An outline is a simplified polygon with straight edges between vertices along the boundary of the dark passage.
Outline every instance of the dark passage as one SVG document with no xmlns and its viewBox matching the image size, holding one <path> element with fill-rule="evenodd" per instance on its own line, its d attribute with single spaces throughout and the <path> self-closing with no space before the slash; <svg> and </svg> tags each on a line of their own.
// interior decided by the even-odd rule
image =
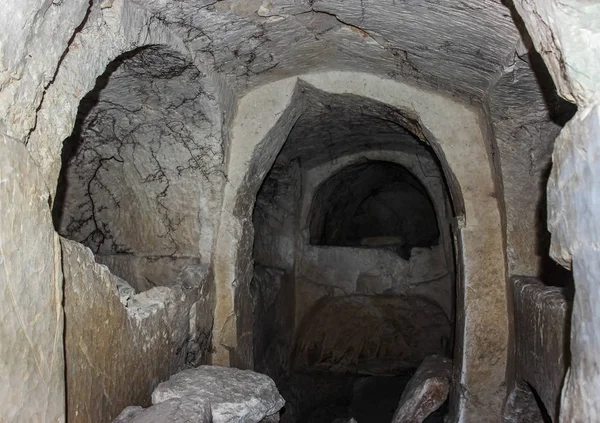
<svg viewBox="0 0 600 423">
<path fill-rule="evenodd" d="M 413 247 L 428 247 L 437 243 L 439 231 L 434 207 L 424 186 L 403 167 L 392 163 L 379 161 L 371 161 L 347 167 L 330 178 L 320 187 L 314 199 L 310 219 L 310 243 L 316 245 L 375 247 L 391 247 L 407 260 Z"/>
<path fill-rule="evenodd" d="M 450 223 L 453 213 L 443 171 L 432 149 L 411 131 L 415 124 L 399 112 L 379 103 L 353 96 L 326 94 L 305 86 L 304 95 L 315 104 L 298 118 L 257 195 L 253 217 L 254 231 L 254 276 L 250 288 L 254 319 L 252 328 L 255 370 L 272 376 L 286 401 L 281 417 L 282 423 L 341 423 L 353 418 L 361 423 L 390 423 L 408 381 L 426 357 L 433 355 L 451 357 L 453 350 L 454 310 L 454 258 Z M 441 422 L 448 409 L 442 405 L 426 422 Z"/>
</svg>

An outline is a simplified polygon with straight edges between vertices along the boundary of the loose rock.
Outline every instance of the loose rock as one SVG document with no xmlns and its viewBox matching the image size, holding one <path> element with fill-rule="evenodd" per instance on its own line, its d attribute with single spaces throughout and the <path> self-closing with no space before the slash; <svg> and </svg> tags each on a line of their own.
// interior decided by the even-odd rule
<svg viewBox="0 0 600 423">
<path fill-rule="evenodd" d="M 247 370 L 213 366 L 200 366 L 200 367 L 183 371 L 173 376 L 169 380 L 158 385 L 152 396 L 153 406 L 145 410 L 135 407 L 127 407 L 113 423 L 140 423 L 144 422 L 159 423 L 195 422 L 200 423 L 274 423 L 279 421 L 278 413 L 285 403 L 274 383 L 268 376 Z"/>
<path fill-rule="evenodd" d="M 434 355 L 426 358 L 408 384 L 402 395 L 399 405 L 392 420 L 392 423 L 422 423 L 424 419 L 440 407 L 444 402 L 448 396 L 450 384 L 452 376 L 452 360 L 440 356 Z"/>
</svg>

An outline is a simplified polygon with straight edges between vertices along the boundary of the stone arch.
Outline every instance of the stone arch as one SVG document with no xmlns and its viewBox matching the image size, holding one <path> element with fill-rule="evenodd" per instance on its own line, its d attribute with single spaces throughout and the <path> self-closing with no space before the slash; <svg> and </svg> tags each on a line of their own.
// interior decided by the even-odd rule
<svg viewBox="0 0 600 423">
<path fill-rule="evenodd" d="M 437 244 L 439 236 L 438 223 L 433 202 L 425 186 L 405 168 L 392 162 L 367 160 L 341 168 L 319 184 L 313 197 L 307 224 L 309 229 L 309 241 L 311 245 L 355 246 L 395 245 L 399 247 L 397 252 L 403 257 L 410 257 L 411 249 L 416 246 L 425 247 Z M 419 209 L 421 213 L 409 214 L 410 208 L 403 205 L 401 200 L 406 200 Z M 376 186 L 369 182 L 363 183 L 364 178 L 359 177 L 366 175 L 380 178 Z M 357 190 L 351 195 L 336 195 L 339 189 L 346 190 Z M 401 219 L 390 219 L 395 215 Z M 395 187 L 404 188 L 399 190 Z"/>
<path fill-rule="evenodd" d="M 310 234 L 306 234 L 309 223 L 312 199 L 323 182 L 344 168 L 367 161 L 381 161 L 402 166 L 406 169 L 419 181 L 426 191 L 433 204 L 439 232 L 438 242 L 429 262 L 443 268 L 449 273 L 454 275 L 456 258 L 453 253 L 453 245 L 454 241 L 450 221 L 455 218 L 455 212 L 447 197 L 448 190 L 444 181 L 436 176 L 432 176 L 428 173 L 431 169 L 426 172 L 421 164 L 417 165 L 409 153 L 390 150 L 380 150 L 362 152 L 339 157 L 330 169 L 325 166 L 317 167 L 307 175 L 307 180 L 305 184 L 306 193 L 302 202 L 301 219 L 301 225 L 300 230 L 304 232 L 298 242 L 305 242 Z M 429 292 L 425 292 L 415 288 L 413 293 L 429 299 L 442 308 L 450 321 L 454 320 L 455 315 L 454 304 L 455 300 L 454 285 L 456 281 L 452 279 L 450 292 L 443 290 L 433 296 Z M 430 178 L 435 179 L 433 183 L 428 180 Z"/>
<path fill-rule="evenodd" d="M 213 359 L 216 364 L 231 364 L 243 367 L 252 364 L 251 328 L 244 326 L 244 316 L 249 310 L 244 300 L 252 268 L 252 209 L 256 194 L 292 126 L 307 106 L 304 96 L 307 87 L 335 94 L 352 94 L 381 102 L 402 111 L 409 129 L 420 138 L 430 144 L 443 164 L 457 215 L 457 234 L 455 241 L 459 257 L 455 367 L 455 383 L 452 401 L 455 415 L 461 419 L 481 421 L 498 414 L 503 400 L 508 332 L 504 259 L 500 214 L 488 152 L 484 124 L 474 109 L 435 93 L 397 82 L 362 73 L 344 72 L 325 72 L 284 79 L 258 88 L 241 99 L 230 132 L 230 148 L 228 160 L 228 183 L 225 190 L 213 264 L 217 294 L 217 304 L 213 336 L 215 347 Z"/>
<path fill-rule="evenodd" d="M 73 133 L 64 142 L 62 158 L 63 163 L 53 207 L 56 228 L 62 236 L 80 242 L 91 249 L 99 260 L 129 282 L 138 292 L 173 281 L 182 263 L 196 264 L 200 260 L 209 261 L 212 236 L 211 204 L 217 201 L 215 193 L 222 185 L 222 169 L 223 153 L 220 134 L 219 106 L 204 76 L 189 58 L 167 47 L 152 45 L 135 49 L 117 57 L 97 80 L 95 86 L 81 101 Z"/>
<path fill-rule="evenodd" d="M 97 18 L 104 25 L 90 25 L 74 36 L 73 45 L 97 45 L 98 38 L 105 41 L 97 48 L 71 48 L 67 53 L 39 111 L 37 126 L 31 134 L 27 148 L 36 161 L 51 193 L 50 206 L 57 206 L 56 183 L 61 167 L 61 151 L 64 141 L 72 133 L 82 99 L 100 82 L 106 69 L 110 72 L 116 63 L 137 53 L 154 50 L 186 63 L 186 67 L 201 77 L 212 103 L 205 110 L 211 123 L 189 135 L 204 143 L 202 133 L 220 148 L 218 154 L 210 154 L 193 142 L 184 163 L 169 163 L 171 175 L 201 170 L 194 184 L 209 187 L 192 206 L 199 212 L 188 216 L 194 228 L 185 248 L 176 250 L 178 257 L 168 257 L 161 263 L 160 256 L 172 254 L 162 247 L 153 250 L 152 243 L 140 242 L 125 222 L 118 223 L 119 230 L 130 231 L 129 246 L 116 252 L 141 250 L 123 260 L 102 261 L 81 244 L 64 238 L 55 241 L 62 259 L 65 322 L 64 336 L 68 406 L 68 419 L 83 415 L 91 421 L 112 421 L 128 404 L 149 404 L 151 392 L 157 384 L 183 368 L 208 363 L 214 304 L 214 288 L 207 270 L 212 246 L 214 227 L 208 220 L 216 215 L 213 208 L 218 208 L 218 196 L 223 184 L 223 152 L 221 122 L 220 86 L 214 75 L 206 71 L 181 40 L 145 11 L 128 2 L 123 6 L 93 11 L 89 19 Z M 116 176 L 126 174 L 124 157 L 112 151 L 103 163 Z M 164 182 L 164 170 L 141 167 L 138 177 L 151 184 Z M 138 270 L 152 271 L 152 262 L 164 283 L 146 285 L 137 283 L 147 278 Z M 197 166 L 196 158 L 209 156 L 218 166 L 206 174 Z M 183 186 L 174 186 L 170 191 L 179 196 L 180 202 L 190 201 Z M 143 223 L 146 219 L 129 215 L 129 220 Z M 198 215 L 209 216 L 202 226 L 198 221 Z M 136 380 L 139 386 L 133 390 L 127 380 Z M 159 200 L 166 191 L 157 189 L 155 198 Z M 52 113 L 60 101 L 62 114 Z M 157 149 L 151 148 L 145 153 L 152 158 Z M 119 185 L 119 176 L 110 180 L 114 187 Z M 127 161 L 135 163 L 135 155 L 130 152 Z M 97 246 L 90 245 L 96 253 L 103 249 Z M 121 201 L 131 201 L 125 193 Z M 183 127 L 171 127 L 174 133 Z M 143 214 L 143 205 L 136 209 Z M 155 240 L 161 236 L 150 236 Z"/>
<path fill-rule="evenodd" d="M 54 198 L 55 182 L 60 174 L 62 143 L 72 132 L 80 102 L 87 93 L 94 88 L 96 80 L 115 59 L 128 52 L 147 46 L 163 46 L 191 59 L 202 70 L 202 66 L 194 57 L 181 39 L 175 35 L 162 23 L 152 17 L 151 13 L 127 1 L 125 4 L 107 8 L 96 7 L 89 10 L 85 31 L 76 32 L 71 42 L 70 48 L 66 51 L 51 85 L 47 89 L 37 112 L 35 127 L 31 131 L 27 139 L 27 148 L 49 182 L 49 187 L 52 199 Z M 60 114 L 54 113 L 58 109 L 62 110 Z M 96 21 L 96 25 L 91 25 L 91 21 Z"/>
</svg>

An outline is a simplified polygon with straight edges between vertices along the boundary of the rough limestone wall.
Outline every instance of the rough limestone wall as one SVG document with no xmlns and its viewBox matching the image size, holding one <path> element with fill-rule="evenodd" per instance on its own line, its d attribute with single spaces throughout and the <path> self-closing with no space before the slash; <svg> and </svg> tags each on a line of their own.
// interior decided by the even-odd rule
<svg viewBox="0 0 600 423">
<path fill-rule="evenodd" d="M 80 105 L 77 123 L 63 150 L 63 167 L 54 207 L 56 224 L 60 233 L 89 247 L 118 275 L 128 280 L 139 290 L 158 285 L 169 285 L 181 266 L 196 261 L 208 264 L 223 181 L 220 109 L 209 81 L 190 60 L 171 50 L 161 47 L 147 47 L 120 58 L 113 63 Z"/>
<path fill-rule="evenodd" d="M 147 44 L 166 45 L 185 54 L 185 46 L 158 21 L 126 0 L 102 1 L 28 1 L 8 1 L 0 18 L 0 24 L 4 30 L 0 44 L 0 136 L 9 144 L 19 143 L 2 152 L 2 192 L 0 196 L 0 206 L 5 217 L 1 234 L 3 272 L 1 277 L 2 293 L 8 296 L 2 322 L 3 344 L 11 349 L 1 351 L 2 361 L 12 370 L 2 371 L 2 386 L 11 390 L 0 401 L 0 414 L 12 421 L 64 421 L 64 380 L 62 342 L 63 335 L 60 264 L 60 249 L 46 212 L 52 205 L 61 163 L 60 159 L 62 143 L 72 130 L 79 102 L 110 61 L 122 53 Z M 131 381 L 122 380 L 127 387 Z M 14 283 L 18 290 L 9 288 Z"/>
<path fill-rule="evenodd" d="M 173 51 L 159 47 L 148 47 L 126 58 L 99 81 L 99 86 L 82 102 L 77 124 L 71 137 L 64 143 L 64 192 L 56 193 L 63 198 L 59 228 L 62 235 L 83 243 L 100 255 L 135 253 L 141 255 L 185 256 L 197 254 L 203 225 L 207 227 L 204 242 L 212 244 L 211 221 L 206 217 L 218 202 L 215 194 L 222 185 L 222 149 L 220 139 L 219 107 L 204 77 L 191 61 Z"/>
<path fill-rule="evenodd" d="M 506 233 L 508 268 L 509 276 L 520 275 L 538 276 L 547 283 L 555 284 L 563 275 L 549 259 L 550 235 L 546 228 L 546 200 L 545 189 L 551 166 L 551 155 L 555 139 L 574 108 L 557 96 L 554 86 L 539 56 L 535 51 L 527 52 L 524 47 L 518 47 L 510 61 L 503 69 L 496 82 L 491 88 L 488 95 L 489 110 L 501 166 L 504 201 L 506 212 Z"/>
<path fill-rule="evenodd" d="M 62 422 L 65 418 L 64 352 L 63 347 L 62 271 L 59 255 L 58 237 L 53 230 L 49 207 L 49 192 L 35 163 L 22 143 L 5 135 L 0 134 L 0 204 L 3 216 L 0 220 L 0 300 L 2 304 L 0 315 L 0 420 L 11 422 Z"/>
<path fill-rule="evenodd" d="M 193 366 L 206 363 L 210 346 L 214 304 L 214 292 L 211 279 L 205 266 L 189 266 L 182 270 L 173 286 L 155 288 L 140 294 L 133 293 L 126 283 L 110 273 L 106 267 L 96 263 L 90 250 L 80 244 L 63 238 L 62 242 L 65 283 L 65 333 L 68 418 L 70 422 L 100 422 L 111 421 L 128 405 L 150 406 L 150 396 L 157 384 L 189 365 Z"/>
<path fill-rule="evenodd" d="M 514 4 L 524 21 L 536 47 L 547 65 L 561 96 L 577 103 L 578 112 L 567 124 L 557 139 L 553 156 L 553 166 L 548 186 L 549 229 L 552 235 L 551 256 L 565 267 L 572 268 L 575 282 L 575 292 L 571 328 L 571 364 L 562 393 L 560 420 L 566 422 L 586 422 L 600 420 L 600 407 L 596 399 L 600 391 L 600 367 L 597 360 L 600 355 L 600 315 L 596 309 L 600 298 L 600 254 L 596 244 L 600 234 L 598 201 L 600 189 L 600 149 L 600 68 L 597 61 L 600 51 L 600 5 L 594 2 L 517 0 Z"/>
<path fill-rule="evenodd" d="M 87 1 L 73 1 L 60 8 L 48 0 L 33 0 L 24 2 L 16 1 L 7 2 L 0 17 L 0 25 L 4 29 L 0 41 L 0 192 L 0 206 L 3 215 L 0 233 L 0 298 L 3 303 L 0 327 L 0 376 L 0 415 L 9 421 L 21 422 L 38 421 L 65 421 L 64 371 L 61 273 L 58 238 L 53 230 L 49 212 L 50 192 L 45 178 L 23 145 L 36 122 L 35 114 L 46 87 L 52 80 L 62 54 L 74 29 L 79 25 L 86 13 Z"/>
</svg>

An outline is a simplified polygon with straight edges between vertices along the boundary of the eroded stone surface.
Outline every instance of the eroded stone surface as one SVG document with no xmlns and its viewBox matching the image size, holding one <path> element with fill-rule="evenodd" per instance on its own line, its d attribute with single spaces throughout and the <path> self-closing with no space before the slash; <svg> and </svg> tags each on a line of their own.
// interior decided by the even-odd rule
<svg viewBox="0 0 600 423">
<path fill-rule="evenodd" d="M 9 422 L 61 422 L 65 420 L 63 330 L 64 326 L 62 302 L 63 298 L 59 241 L 53 230 L 48 204 L 49 194 L 47 187 L 34 162 L 22 144 L 0 133 L 0 205 L 3 210 L 0 220 L 0 331 L 0 419 Z"/>
<path fill-rule="evenodd" d="M 158 383 L 184 367 L 187 363 L 198 364 L 207 360 L 214 302 L 210 279 L 206 279 L 206 272 L 189 271 L 171 287 L 158 287 L 129 297 L 124 306 L 117 290 L 117 283 L 124 284 L 113 276 L 106 267 L 95 263 L 91 250 L 77 243 L 62 238 L 63 264 L 65 279 L 65 337 L 67 373 L 67 391 L 69 420 L 74 422 L 109 421 L 117 416 L 125 406 L 132 404 L 149 405 L 151 392 Z M 136 388 L 132 390 L 131 381 L 135 381 Z"/>
<path fill-rule="evenodd" d="M 467 2 L 456 0 L 378 4 L 362 1 L 211 2 L 106 0 L 98 1 L 9 1 L 0 19 L 2 29 L 0 52 L 0 129 L 26 144 L 41 170 L 41 181 L 29 181 L 22 186 L 37 201 L 24 201 L 20 213 L 36 212 L 47 199 L 37 191 L 45 183 L 53 185 L 59 171 L 61 145 L 72 129 L 78 104 L 110 61 L 123 52 L 148 44 L 164 45 L 190 57 L 205 74 L 217 74 L 219 111 L 231 117 L 236 97 L 266 82 L 315 70 L 346 69 L 411 81 L 471 102 L 496 96 L 492 88 L 499 76 L 509 96 L 505 104 L 512 104 L 518 91 L 527 99 L 535 79 L 523 76 L 518 62 L 515 73 L 505 69 L 513 65 L 518 33 L 508 10 L 500 1 Z M 463 148 L 464 134 L 439 129 L 455 151 L 445 151 L 467 199 L 466 230 L 460 242 L 465 259 L 466 293 L 457 303 L 469 311 L 464 320 L 464 369 L 460 373 L 475 407 L 498 411 L 496 401 L 503 380 L 506 342 L 502 251 L 496 200 L 502 193 L 480 172 L 490 164 L 480 149 Z M 559 198 L 550 201 L 559 223 L 554 226 L 554 255 L 565 264 L 572 262 L 581 283 L 580 299 L 576 301 L 574 330 L 583 332 L 573 343 L 576 360 L 595 355 L 597 326 L 593 320 L 597 274 L 594 238 L 596 219 L 588 218 L 595 209 L 594 143 L 597 110 L 583 107 L 574 124 L 588 128 L 579 132 L 572 128 L 565 130 L 567 149 L 556 156 L 556 163 L 566 162 L 556 187 Z M 230 135 L 250 145 L 232 146 L 227 173 L 233 188 L 226 188 L 222 225 L 214 271 L 225 282 L 218 288 L 222 306 L 216 314 L 219 355 L 224 362 L 238 346 L 236 312 L 232 283 L 241 283 L 237 300 L 248 293 L 243 276 L 252 272 L 250 212 L 253 203 L 239 198 L 251 198 L 278 149 L 253 151 L 253 138 L 234 131 Z M 597 102 L 597 26 L 598 6 L 594 2 L 517 0 L 517 5 L 562 94 L 588 107 Z M 533 112 L 513 110 L 505 115 L 492 115 L 498 135 L 504 138 L 502 175 L 506 180 L 509 272 L 535 271 L 536 254 L 529 241 L 538 191 L 533 191 L 556 128 L 542 117 L 543 105 L 537 100 L 535 105 L 518 100 Z M 283 115 L 272 103 L 279 95 L 291 99 L 285 82 L 255 97 L 251 107 L 275 114 L 250 126 L 250 133 L 282 118 L 286 123 L 269 135 L 270 142 L 286 135 L 302 107 Z M 597 380 L 584 362 L 573 367 L 573 400 L 598 389 L 596 385 L 583 386 L 585 378 Z M 3 245 L 25 238 L 27 244 L 18 252 L 35 264 L 36 245 L 50 245 L 2 230 Z M 199 255 L 208 258 L 213 242 L 197 245 L 197 228 L 182 236 L 189 248 L 202 250 Z M 25 279 L 22 289 L 34 298 L 44 284 L 37 276 Z M 594 403 L 573 404 L 571 410 L 583 410 L 583 421 L 597 420 Z M 252 362 L 248 339 L 239 340 L 239 361 Z M 248 179 L 236 173 L 252 156 L 258 164 Z M 382 89 L 419 106 L 422 100 L 398 89 Z M 38 321 L 56 322 L 55 308 L 45 307 Z M 22 159 L 11 147 L 7 169 L 13 169 Z M 571 196 L 571 175 L 585 175 Z M 456 115 L 452 120 L 463 131 L 468 120 Z M 164 223 L 154 218 L 153 230 L 165 229 Z M 42 260 L 59 264 L 56 252 Z M 2 203 L 2 208 L 14 213 L 13 202 Z M 49 384 L 59 383 L 60 371 L 51 376 Z M 210 239 L 211 224 L 200 227 Z M 371 285 L 367 274 L 361 282 L 368 290 Z M 447 110 L 461 109 L 454 103 L 446 103 Z M 478 184 L 467 183 L 471 174 Z M 520 201 L 524 201 L 522 217 L 519 212 Z M 49 228 L 40 230 L 50 239 Z M 124 292 L 124 302 L 133 294 Z M 133 352 L 126 360 L 137 360 Z"/>
<path fill-rule="evenodd" d="M 422 423 L 424 419 L 436 410 L 443 404 L 447 397 L 452 379 L 452 360 L 439 356 L 430 356 L 423 361 L 409 382 L 402 395 L 398 408 L 393 416 L 392 423 Z"/>
<path fill-rule="evenodd" d="M 177 399 L 183 402 L 206 401 L 209 405 L 214 423 L 256 423 L 277 413 L 285 403 L 274 383 L 268 376 L 246 370 L 213 366 L 201 366 L 194 369 L 189 369 L 172 376 L 169 380 L 158 385 L 152 395 L 152 400 L 157 408 L 166 401 Z"/>
<path fill-rule="evenodd" d="M 295 367 L 300 368 L 347 372 L 394 374 L 418 366 L 424 358 L 431 354 L 445 354 L 449 344 L 451 330 L 449 322 L 441 309 L 434 304 L 415 297 L 384 297 L 353 295 L 349 296 L 323 298 L 307 316 L 300 326 L 295 351 Z M 388 360 L 388 368 L 381 369 L 384 360 Z"/>
</svg>

